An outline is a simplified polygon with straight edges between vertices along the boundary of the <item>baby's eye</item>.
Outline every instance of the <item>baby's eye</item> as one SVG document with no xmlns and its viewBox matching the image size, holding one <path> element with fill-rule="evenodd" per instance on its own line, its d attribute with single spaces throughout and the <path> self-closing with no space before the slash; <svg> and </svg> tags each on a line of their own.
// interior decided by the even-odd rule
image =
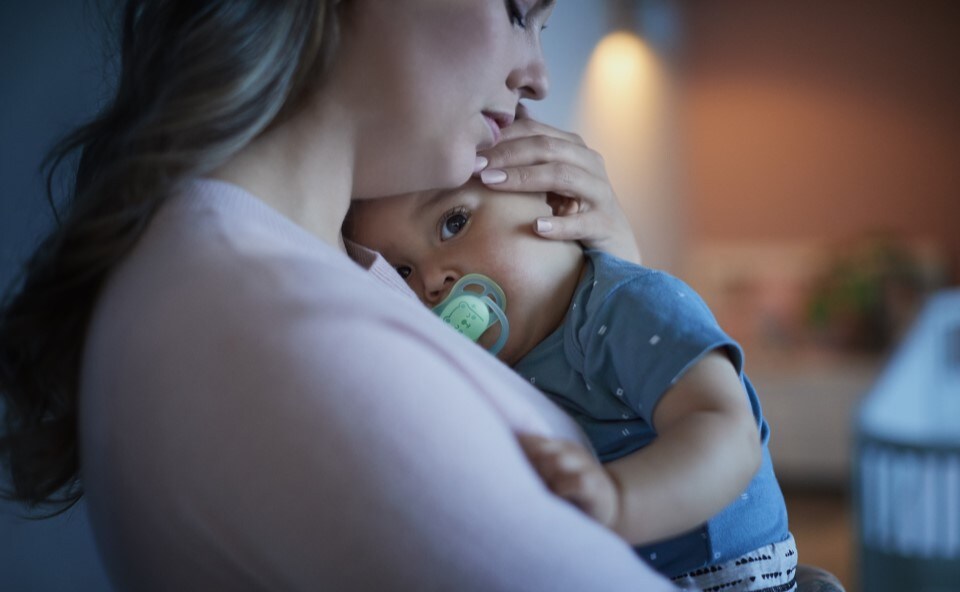
<svg viewBox="0 0 960 592">
<path fill-rule="evenodd" d="M 401 277 L 402 279 L 406 279 L 412 274 L 412 269 L 408 266 L 404 265 L 400 265 L 395 268 L 397 272 Z"/>
<path fill-rule="evenodd" d="M 443 242 L 460 233 L 467 224 L 470 218 L 470 212 L 461 206 L 443 215 L 440 224 L 440 237 Z"/>
</svg>

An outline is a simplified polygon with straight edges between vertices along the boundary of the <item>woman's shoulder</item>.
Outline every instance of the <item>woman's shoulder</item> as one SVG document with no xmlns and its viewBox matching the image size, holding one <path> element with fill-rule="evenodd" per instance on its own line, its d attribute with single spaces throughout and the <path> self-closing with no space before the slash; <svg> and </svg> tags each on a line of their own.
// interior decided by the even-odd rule
<svg viewBox="0 0 960 592">
<path fill-rule="evenodd" d="M 316 239 L 263 204 L 229 188 L 211 187 L 206 183 L 173 197 L 157 214 L 136 247 L 111 276 L 98 298 L 88 329 L 83 370 L 89 390 L 107 398 L 114 389 L 139 393 L 125 401 L 135 413 L 158 406 L 148 399 L 170 389 L 178 392 L 167 399 L 184 398 L 185 409 L 197 402 L 192 396 L 201 391 L 215 398 L 238 395 L 257 380 L 270 391 L 289 387 L 288 379 L 323 385 L 324 376 L 336 375 L 342 380 L 363 378 L 362 372 L 344 371 L 343 355 L 353 355 L 358 367 L 364 350 L 388 333 L 411 332 L 403 327 L 418 305 L 381 288 L 367 272 L 334 247 Z M 287 377 L 272 375 L 280 367 L 286 367 Z"/>
<path fill-rule="evenodd" d="M 317 238 L 241 188 L 224 182 L 203 179 L 190 182 L 159 210 L 136 246 L 110 278 L 102 300 L 111 300 L 110 310 L 132 309 L 155 314 L 168 310 L 172 321 L 186 316 L 191 310 L 208 315 L 209 321 L 233 314 L 250 315 L 248 322 L 256 322 L 259 311 L 274 310 L 284 302 L 322 302 L 344 297 L 345 293 L 365 292 L 356 288 L 370 282 L 370 278 L 341 251 Z"/>
</svg>

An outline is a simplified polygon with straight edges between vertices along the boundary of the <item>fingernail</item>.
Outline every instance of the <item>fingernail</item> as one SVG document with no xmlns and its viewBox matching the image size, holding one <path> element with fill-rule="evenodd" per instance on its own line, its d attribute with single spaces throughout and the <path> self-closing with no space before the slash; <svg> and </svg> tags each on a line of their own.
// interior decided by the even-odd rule
<svg viewBox="0 0 960 592">
<path fill-rule="evenodd" d="M 543 219 L 538 219 L 536 222 L 536 228 L 537 232 L 545 233 L 551 231 L 553 227 L 552 223 L 550 221 Z"/>
<path fill-rule="evenodd" d="M 507 175 L 505 171 L 496 169 L 491 169 L 489 170 L 483 170 L 480 174 L 482 182 L 486 184 L 496 184 L 501 183 L 507 179 Z"/>
<path fill-rule="evenodd" d="M 483 156 L 477 155 L 476 158 L 474 167 L 473 174 L 475 174 L 483 170 L 489 163 L 488 159 Z"/>
</svg>

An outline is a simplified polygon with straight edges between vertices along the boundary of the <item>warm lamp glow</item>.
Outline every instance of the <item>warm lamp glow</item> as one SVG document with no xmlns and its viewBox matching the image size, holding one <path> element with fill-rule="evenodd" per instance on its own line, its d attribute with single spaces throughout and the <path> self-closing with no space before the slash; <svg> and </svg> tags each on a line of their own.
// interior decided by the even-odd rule
<svg viewBox="0 0 960 592">
<path fill-rule="evenodd" d="M 584 107 L 589 111 L 585 114 L 588 124 L 607 141 L 613 139 L 629 130 L 631 134 L 648 131 L 659 108 L 659 101 L 663 86 L 655 56 L 643 41 L 631 33 L 619 31 L 606 36 L 597 46 L 589 62 L 584 83 Z M 634 142 L 636 138 L 629 138 L 630 143 Z M 623 150 L 627 146 L 616 146 Z"/>
<path fill-rule="evenodd" d="M 649 72 L 653 63 L 653 57 L 649 50 L 640 38 L 630 33 L 622 31 L 612 33 L 601 40 L 595 50 L 591 59 L 591 70 L 597 78 L 597 82 L 615 87 L 625 84 L 634 84 L 643 78 L 645 72 Z"/>
<path fill-rule="evenodd" d="M 627 31 L 615 31 L 601 40 L 590 58 L 581 89 L 580 128 L 586 142 L 603 155 L 609 176 L 638 238 L 646 261 L 658 266 L 669 267 L 674 257 L 677 228 L 673 202 L 671 143 L 670 85 L 660 58 L 641 38 Z"/>
</svg>

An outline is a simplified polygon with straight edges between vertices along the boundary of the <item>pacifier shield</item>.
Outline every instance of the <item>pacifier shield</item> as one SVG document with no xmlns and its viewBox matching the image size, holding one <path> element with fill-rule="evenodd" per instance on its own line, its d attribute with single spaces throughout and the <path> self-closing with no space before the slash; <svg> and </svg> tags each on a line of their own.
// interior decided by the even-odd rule
<svg viewBox="0 0 960 592">
<path fill-rule="evenodd" d="M 462 294 L 449 301 L 440 314 L 441 318 L 455 329 L 472 340 L 477 341 L 480 337 L 490 326 L 490 315 L 487 305 L 482 301 L 482 297 L 470 294 Z"/>
<path fill-rule="evenodd" d="M 453 328 L 476 343 L 485 332 L 498 323 L 500 324 L 498 340 L 488 349 L 493 354 L 497 354 L 506 342 L 509 331 L 509 324 L 505 313 L 506 299 L 504 292 L 493 280 L 481 274 L 467 274 L 455 283 L 449 295 L 440 304 L 433 308 L 434 313 Z"/>
</svg>

